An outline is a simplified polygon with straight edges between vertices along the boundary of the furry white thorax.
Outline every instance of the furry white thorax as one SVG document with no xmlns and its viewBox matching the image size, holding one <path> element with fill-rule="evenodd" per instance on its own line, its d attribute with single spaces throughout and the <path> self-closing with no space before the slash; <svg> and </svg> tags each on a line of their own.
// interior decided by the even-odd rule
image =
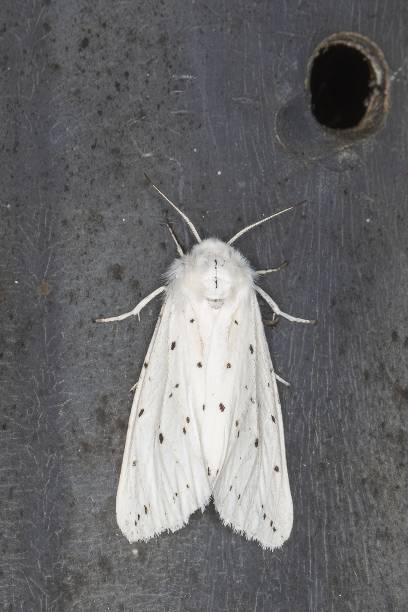
<svg viewBox="0 0 408 612">
<path fill-rule="evenodd" d="M 209 238 L 194 246 L 191 251 L 173 262 L 166 275 L 170 291 L 173 290 L 177 292 L 183 288 L 193 293 L 197 299 L 206 300 L 211 308 L 218 309 L 222 307 L 225 301 L 232 301 L 241 290 L 253 287 L 255 274 L 246 258 L 235 248 L 216 238 Z"/>
</svg>

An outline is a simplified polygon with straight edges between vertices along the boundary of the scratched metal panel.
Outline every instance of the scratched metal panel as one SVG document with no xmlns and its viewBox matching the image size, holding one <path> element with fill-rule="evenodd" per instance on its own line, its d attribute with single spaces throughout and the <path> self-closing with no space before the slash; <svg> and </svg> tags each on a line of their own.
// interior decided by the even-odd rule
<svg viewBox="0 0 408 612">
<path fill-rule="evenodd" d="M 306 612 L 407 610 L 408 606 L 406 470 L 408 381 L 407 256 L 407 2 L 277 0 L 273 2 L 123 1 L 3 0 L 0 10 L 1 113 L 1 385 L 1 603 L 6 611 L 249 611 Z M 129 392 L 138 375 L 160 305 L 153 304 L 137 319 L 102 328 L 92 323 L 94 315 L 123 312 L 156 287 L 176 252 L 164 224 L 165 207 L 143 182 L 144 169 L 189 213 L 202 233 L 227 238 L 248 222 L 306 197 L 307 207 L 252 232 L 238 244 L 255 266 L 274 265 L 288 258 L 291 266 L 263 283 L 285 310 L 320 320 L 314 329 L 283 322 L 267 332 L 276 367 L 293 385 L 281 390 L 295 517 L 293 535 L 281 550 L 269 552 L 222 527 L 213 508 L 195 515 L 185 529 L 136 546 L 128 544 L 115 526 L 114 501 L 131 399 Z M 392 71 L 392 108 L 383 131 L 349 146 L 328 144 L 307 129 L 310 120 L 304 88 L 307 61 L 315 45 L 332 32 L 352 29 L 373 38 L 383 50 Z M 170 213 L 182 243 L 192 245 L 187 229 Z"/>
</svg>

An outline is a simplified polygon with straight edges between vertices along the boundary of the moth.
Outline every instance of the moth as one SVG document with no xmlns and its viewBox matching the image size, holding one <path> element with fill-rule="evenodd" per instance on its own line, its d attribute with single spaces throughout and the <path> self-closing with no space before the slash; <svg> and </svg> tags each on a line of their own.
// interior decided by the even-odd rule
<svg viewBox="0 0 408 612">
<path fill-rule="evenodd" d="M 96 320 L 102 322 L 119 321 L 138 314 L 153 299 L 163 293 L 164 300 L 136 388 L 130 416 L 116 502 L 117 523 L 129 542 L 146 540 L 164 531 L 175 531 L 183 527 L 198 508 L 202 511 L 212 498 L 222 522 L 268 549 L 280 547 L 290 535 L 293 521 L 293 509 L 286 461 L 283 426 L 277 381 L 285 382 L 274 371 L 265 335 L 257 295 L 271 307 L 273 314 L 295 322 L 314 323 L 285 313 L 257 283 L 260 277 L 283 267 L 254 271 L 247 260 L 233 245 L 247 231 L 294 208 L 286 208 L 244 228 L 226 242 L 215 238 L 201 239 L 191 220 L 152 183 L 153 188 L 181 215 L 198 241 L 188 254 L 184 252 L 170 228 L 179 256 L 168 269 L 165 284 L 140 301 L 134 309 L 122 315 Z"/>
</svg>

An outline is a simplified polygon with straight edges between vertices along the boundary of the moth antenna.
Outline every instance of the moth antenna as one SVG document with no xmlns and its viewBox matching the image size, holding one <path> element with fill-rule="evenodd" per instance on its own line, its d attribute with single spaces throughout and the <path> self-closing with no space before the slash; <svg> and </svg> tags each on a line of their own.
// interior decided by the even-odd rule
<svg viewBox="0 0 408 612">
<path fill-rule="evenodd" d="M 230 239 L 230 240 L 226 243 L 230 245 L 234 242 L 244 234 L 255 227 L 267 221 L 284 213 L 295 209 L 296 208 L 301 206 L 307 202 L 304 200 L 292 206 L 277 212 L 248 226 L 241 230 Z"/>
<path fill-rule="evenodd" d="M 151 186 L 171 205 L 181 216 L 187 224 L 192 232 L 198 243 L 200 243 L 201 239 L 194 225 L 184 212 L 182 212 L 163 192 L 155 185 L 147 174 L 148 173 L 143 173 Z"/>
</svg>

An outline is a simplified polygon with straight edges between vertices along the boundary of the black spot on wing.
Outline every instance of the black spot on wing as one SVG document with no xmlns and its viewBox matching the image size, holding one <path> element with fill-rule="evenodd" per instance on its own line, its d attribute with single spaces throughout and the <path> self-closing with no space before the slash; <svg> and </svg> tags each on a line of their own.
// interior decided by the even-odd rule
<svg viewBox="0 0 408 612">
<path fill-rule="evenodd" d="M 160 444 L 162 444 L 164 439 L 164 437 L 162 433 L 160 433 L 159 436 L 159 440 Z"/>
<path fill-rule="evenodd" d="M 195 323 L 193 322 L 195 321 L 193 317 L 191 320 L 190 318 L 190 323 Z"/>
<path fill-rule="evenodd" d="M 225 408 L 224 404 L 222 403 L 220 403 L 219 406 L 220 411 L 223 412 L 224 412 Z"/>
<path fill-rule="evenodd" d="M 258 447 L 259 443 L 258 437 L 257 439 L 256 437 L 255 442 L 254 444 L 256 448 Z"/>
<path fill-rule="evenodd" d="M 198 368 L 202 368 L 202 363 L 201 362 L 197 362 L 197 366 Z"/>
<path fill-rule="evenodd" d="M 229 361 L 226 365 L 226 368 L 229 369 L 231 368 L 231 364 Z"/>
<path fill-rule="evenodd" d="M 144 409 L 142 408 L 139 413 L 138 416 L 139 417 L 141 417 L 144 412 Z"/>
<path fill-rule="evenodd" d="M 186 433 L 186 429 L 184 426 L 182 430 L 185 435 Z"/>
<path fill-rule="evenodd" d="M 276 472 L 279 472 L 279 467 L 276 465 L 274 468 L 275 473 Z"/>
<path fill-rule="evenodd" d="M 171 344 L 171 350 L 174 350 L 176 346 L 176 341 L 173 341 Z"/>
<path fill-rule="evenodd" d="M 190 418 L 188 417 L 186 417 L 186 422 L 189 423 L 190 423 Z"/>
<path fill-rule="evenodd" d="M 273 423 L 276 423 L 276 419 L 272 414 L 271 416 Z"/>
<path fill-rule="evenodd" d="M 148 362 L 144 362 L 144 368 L 147 368 L 148 366 Z"/>
<path fill-rule="evenodd" d="M 146 505 L 144 505 L 144 511 L 146 515 L 148 513 L 148 509 Z"/>
<path fill-rule="evenodd" d="M 254 349 L 252 344 L 250 344 L 249 347 L 249 349 L 252 355 L 254 353 Z"/>
</svg>

